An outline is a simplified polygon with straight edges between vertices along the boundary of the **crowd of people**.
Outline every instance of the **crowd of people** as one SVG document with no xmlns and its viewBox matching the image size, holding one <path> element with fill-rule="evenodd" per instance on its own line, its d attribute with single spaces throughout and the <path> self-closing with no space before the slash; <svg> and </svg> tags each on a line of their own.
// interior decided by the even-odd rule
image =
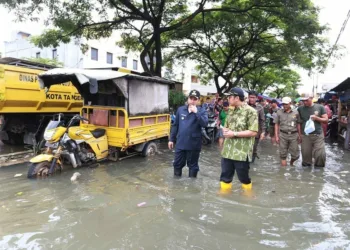
<svg viewBox="0 0 350 250">
<path fill-rule="evenodd" d="M 300 158 L 299 144 L 301 144 L 302 167 L 311 167 L 314 159 L 314 168 L 320 168 L 325 167 L 326 159 L 324 139 L 324 128 L 323 124 L 327 124 L 330 113 L 323 103 L 318 104 L 313 102 L 313 95 L 308 95 L 302 98 L 298 106 L 288 97 L 284 97 L 280 106 L 276 99 L 268 103 L 265 99 L 260 99 L 256 91 L 250 91 L 246 97 L 242 88 L 232 88 L 222 99 L 217 94 L 214 100 L 207 98 L 204 104 L 199 106 L 200 93 L 196 89 L 190 92 L 186 104 L 177 110 L 168 145 L 170 150 L 175 147 L 175 157 L 173 162 L 174 170 L 174 176 L 181 177 L 183 167 L 188 166 L 189 170 L 189 177 L 196 177 L 199 170 L 198 162 L 201 149 L 201 130 L 208 125 L 208 112 L 214 112 L 218 119 L 218 134 L 222 157 L 221 164 L 220 186 L 223 193 L 231 191 L 233 177 L 236 172 L 243 189 L 249 190 L 253 187 L 249 174 L 250 164 L 259 159 L 257 152 L 258 145 L 266 136 L 270 136 L 272 144 L 279 147 L 281 166 L 288 166 L 287 159 L 290 153 L 290 165 Z"/>
</svg>

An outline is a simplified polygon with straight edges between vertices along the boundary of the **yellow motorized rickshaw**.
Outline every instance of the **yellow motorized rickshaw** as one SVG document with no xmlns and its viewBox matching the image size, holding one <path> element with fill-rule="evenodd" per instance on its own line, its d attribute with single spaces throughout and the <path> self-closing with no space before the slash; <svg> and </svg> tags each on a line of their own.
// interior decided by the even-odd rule
<svg viewBox="0 0 350 250">
<path fill-rule="evenodd" d="M 28 174 L 29 178 L 41 176 L 48 176 L 62 169 L 63 163 L 68 161 L 74 168 L 106 159 L 117 161 L 122 156 L 130 156 L 138 154 L 146 156 L 157 153 L 157 145 L 155 141 L 161 138 L 170 136 L 170 118 L 168 104 L 168 95 L 169 87 L 174 82 L 158 77 L 149 77 L 110 70 L 53 69 L 39 75 L 40 87 L 48 90 L 52 85 L 70 82 L 75 86 L 84 100 L 84 105 L 79 115 L 74 116 L 68 124 L 63 124 L 59 115 L 57 120 L 49 123 L 44 133 L 44 137 L 48 144 L 46 151 L 30 160 L 31 164 Z M 64 96 L 68 99 L 74 97 Z"/>
</svg>

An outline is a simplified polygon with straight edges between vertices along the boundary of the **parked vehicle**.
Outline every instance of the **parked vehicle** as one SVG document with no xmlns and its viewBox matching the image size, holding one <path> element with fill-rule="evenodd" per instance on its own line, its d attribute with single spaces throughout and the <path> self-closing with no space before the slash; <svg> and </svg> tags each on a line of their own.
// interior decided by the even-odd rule
<svg viewBox="0 0 350 250">
<path fill-rule="evenodd" d="M 47 140 L 50 144 L 59 143 L 47 148 L 47 152 L 30 160 L 37 165 L 32 165 L 27 177 L 48 176 L 60 170 L 65 157 L 59 157 L 68 155 L 69 163 L 76 167 L 86 162 L 105 160 L 118 161 L 122 155 L 128 157 L 134 155 L 148 156 L 157 152 L 157 139 L 170 136 L 170 117 L 168 113 L 168 94 L 169 86 L 174 82 L 156 77 L 147 77 L 109 70 L 54 69 L 38 75 L 41 88 L 49 88 L 53 85 L 71 81 L 84 99 L 84 104 L 79 116 L 74 116 L 67 126 L 59 122 L 50 123 L 45 131 Z M 79 126 L 71 126 L 74 120 L 79 120 Z M 52 133 L 52 138 L 47 134 Z"/>
<path fill-rule="evenodd" d="M 67 163 L 73 166 L 74 168 L 97 162 L 98 160 L 105 159 L 108 155 L 108 143 L 105 129 L 98 129 L 92 130 L 82 129 L 78 126 L 74 126 L 77 122 L 87 120 L 79 115 L 75 115 L 66 126 L 63 119 L 63 114 L 59 114 L 57 120 L 51 120 L 47 126 L 44 133 L 44 137 L 47 142 L 47 148 L 45 153 L 36 156 L 30 160 L 31 165 L 28 171 L 28 178 L 35 178 L 38 176 L 48 176 L 57 172 L 61 172 L 63 163 Z"/>
<path fill-rule="evenodd" d="M 43 133 L 52 116 L 58 113 L 64 113 L 68 122 L 75 114 L 79 114 L 80 110 L 83 105 L 82 97 L 71 83 L 67 82 L 63 82 L 59 85 L 54 86 L 47 92 L 43 89 L 39 89 L 38 78 L 38 74 L 42 73 L 49 69 L 53 69 L 53 66 L 29 61 L 21 59 L 7 57 L 0 59 L 0 139 L 4 144 L 17 145 L 26 144 L 31 145 L 35 145 L 41 141 L 43 137 Z"/>
<path fill-rule="evenodd" d="M 212 112 L 211 111 L 208 115 L 208 123 L 207 127 L 203 128 L 202 129 L 202 144 L 205 145 L 210 144 L 214 142 L 217 136 L 218 130 L 217 126 L 217 122 L 218 118 L 216 118 L 214 113 Z"/>
</svg>

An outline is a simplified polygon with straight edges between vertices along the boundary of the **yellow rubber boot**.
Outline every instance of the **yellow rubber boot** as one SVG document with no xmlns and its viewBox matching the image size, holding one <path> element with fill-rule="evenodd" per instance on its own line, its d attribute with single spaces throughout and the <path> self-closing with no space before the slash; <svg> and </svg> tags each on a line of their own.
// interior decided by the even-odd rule
<svg viewBox="0 0 350 250">
<path fill-rule="evenodd" d="M 249 184 L 242 184 L 242 189 L 247 190 L 251 190 L 252 188 L 252 182 Z"/>
<path fill-rule="evenodd" d="M 252 182 L 249 184 L 243 184 L 242 182 L 242 188 L 243 190 L 242 195 L 249 198 L 253 198 L 254 196 L 254 194 L 252 188 Z"/>
<path fill-rule="evenodd" d="M 232 183 L 226 183 L 221 181 L 220 184 L 220 193 L 222 194 L 226 194 L 231 192 L 232 190 Z"/>
</svg>

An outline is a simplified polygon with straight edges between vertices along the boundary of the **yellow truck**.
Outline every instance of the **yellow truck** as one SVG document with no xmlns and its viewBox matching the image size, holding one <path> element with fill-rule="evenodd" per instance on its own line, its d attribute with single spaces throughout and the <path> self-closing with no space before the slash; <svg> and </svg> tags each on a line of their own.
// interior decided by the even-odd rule
<svg viewBox="0 0 350 250">
<path fill-rule="evenodd" d="M 62 115 L 58 115 L 58 119 L 50 121 L 44 132 L 44 137 L 47 142 L 45 151 L 31 159 L 28 171 L 28 178 L 46 177 L 62 171 L 65 164 L 71 165 L 75 168 L 89 165 L 104 160 L 116 161 L 122 158 L 140 154 L 144 156 L 152 155 L 157 152 L 157 141 L 162 138 L 168 138 L 170 134 L 170 121 L 168 95 L 170 88 L 174 87 L 175 82 L 158 77 L 150 77 L 109 70 L 62 69 L 58 68 L 39 74 L 38 79 L 41 89 L 51 89 L 58 84 L 71 82 L 83 97 L 84 105 L 81 110 L 80 115 L 76 115 L 67 123 L 61 120 Z M 81 122 L 77 125 L 75 121 Z"/>
<path fill-rule="evenodd" d="M 0 58 L 0 140 L 5 144 L 25 144 L 36 145 L 42 138 L 46 126 L 54 114 L 61 113 L 65 114 L 66 120 L 74 115 L 79 113 L 83 104 L 82 98 L 75 87 L 70 83 L 65 83 L 53 86 L 49 92 L 39 88 L 38 75 L 53 67 L 47 65 L 14 58 Z"/>
</svg>

